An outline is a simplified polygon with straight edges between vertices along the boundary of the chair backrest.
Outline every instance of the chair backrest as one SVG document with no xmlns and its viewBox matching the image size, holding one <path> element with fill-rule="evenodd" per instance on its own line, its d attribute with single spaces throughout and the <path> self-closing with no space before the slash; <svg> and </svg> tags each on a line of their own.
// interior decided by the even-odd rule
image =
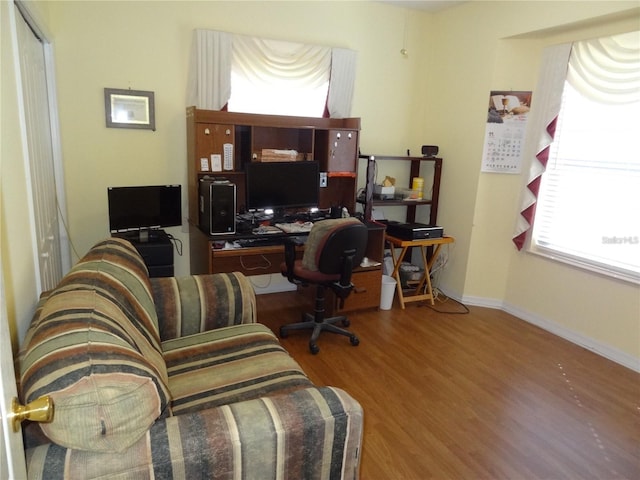
<svg viewBox="0 0 640 480">
<path fill-rule="evenodd" d="M 320 272 L 329 275 L 342 274 L 341 283 L 350 282 L 351 270 L 360 264 L 367 246 L 367 240 L 368 236 L 367 229 L 360 221 L 355 222 L 350 222 L 338 223 L 325 233 L 316 256 L 317 267 Z M 344 264 L 348 261 L 348 265 Z"/>
</svg>

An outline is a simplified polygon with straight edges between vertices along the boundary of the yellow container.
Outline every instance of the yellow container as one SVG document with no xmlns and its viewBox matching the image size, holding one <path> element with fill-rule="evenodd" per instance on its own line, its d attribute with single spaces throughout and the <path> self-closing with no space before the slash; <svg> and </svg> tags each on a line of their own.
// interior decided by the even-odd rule
<svg viewBox="0 0 640 480">
<path fill-rule="evenodd" d="M 420 177 L 414 177 L 413 179 L 412 186 L 412 190 L 414 190 L 418 192 L 418 199 L 423 199 L 424 178 Z"/>
</svg>

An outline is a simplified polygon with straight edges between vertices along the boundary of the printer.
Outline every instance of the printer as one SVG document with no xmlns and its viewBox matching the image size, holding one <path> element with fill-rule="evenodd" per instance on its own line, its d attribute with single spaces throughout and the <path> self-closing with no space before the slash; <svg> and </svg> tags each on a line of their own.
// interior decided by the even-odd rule
<svg viewBox="0 0 640 480">
<path fill-rule="evenodd" d="M 383 222 L 387 226 L 386 230 L 388 235 L 405 240 L 416 240 L 440 238 L 443 236 L 443 228 L 439 226 L 420 223 L 403 223 L 391 221 Z"/>
</svg>

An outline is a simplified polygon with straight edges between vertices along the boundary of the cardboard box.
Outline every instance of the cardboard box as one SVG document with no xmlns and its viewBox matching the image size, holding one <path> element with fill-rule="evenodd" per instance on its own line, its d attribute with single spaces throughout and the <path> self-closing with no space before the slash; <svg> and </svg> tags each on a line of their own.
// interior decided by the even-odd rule
<svg viewBox="0 0 640 480">
<path fill-rule="evenodd" d="M 300 153 L 295 150 L 269 149 L 262 149 L 261 153 L 257 157 L 257 161 L 266 162 L 278 162 L 295 161 L 299 161 L 304 160 L 304 154 Z"/>
</svg>

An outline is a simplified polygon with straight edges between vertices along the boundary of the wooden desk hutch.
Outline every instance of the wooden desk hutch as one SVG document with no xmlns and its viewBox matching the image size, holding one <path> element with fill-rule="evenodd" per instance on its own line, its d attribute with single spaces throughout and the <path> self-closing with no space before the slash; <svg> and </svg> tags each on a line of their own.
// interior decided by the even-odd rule
<svg viewBox="0 0 640 480">
<path fill-rule="evenodd" d="M 225 178 L 236 185 L 237 210 L 243 210 L 246 193 L 245 166 L 248 162 L 261 161 L 264 150 L 295 150 L 298 154 L 296 160 L 318 162 L 320 172 L 327 173 L 327 185 L 320 188 L 319 207 L 324 210 L 334 206 L 344 206 L 351 212 L 355 212 L 358 162 L 360 158 L 368 158 L 365 201 L 357 200 L 365 205 L 365 222 L 369 229 L 369 242 L 366 255 L 371 261 L 383 263 L 385 226 L 372 221 L 371 214 L 372 205 L 379 203 L 373 199 L 373 164 L 376 160 L 409 161 L 411 177 L 419 176 L 421 162 L 433 163 L 434 169 L 431 199 L 418 201 L 384 201 L 383 204 L 407 205 L 407 222 L 415 221 L 416 206 L 430 204 L 430 223 L 436 223 L 442 159 L 436 158 L 376 156 L 359 156 L 360 118 L 339 119 L 249 114 L 204 110 L 188 107 L 186 113 L 188 174 L 188 199 L 190 234 L 191 274 L 240 271 L 248 275 L 280 272 L 279 267 L 283 259 L 283 246 L 252 247 L 230 250 L 213 248 L 217 242 L 234 240 L 238 235 L 209 236 L 199 228 L 199 183 L 203 177 Z M 379 306 L 382 266 L 357 268 L 353 275 L 354 293 L 345 304 L 344 310 L 354 310 Z M 222 166 L 222 171 L 213 171 L 214 157 Z"/>
<path fill-rule="evenodd" d="M 188 106 L 187 113 L 188 192 L 191 263 L 191 274 L 237 271 L 250 275 L 279 272 L 279 266 L 283 259 L 283 246 L 252 247 L 230 250 L 213 248 L 217 241 L 238 238 L 227 235 L 219 237 L 207 235 L 199 227 L 199 181 L 205 177 L 223 177 L 236 185 L 237 210 L 243 209 L 246 192 L 245 181 L 245 166 L 248 162 L 259 161 L 265 149 L 298 151 L 297 161 L 318 161 L 320 172 L 327 172 L 327 186 L 320 188 L 319 208 L 326 209 L 335 206 L 344 206 L 351 212 L 355 211 L 357 180 L 358 147 L 360 126 L 360 118 L 336 119 L 248 114 L 203 110 Z M 355 293 L 345 305 L 345 311 L 378 306 L 381 286 L 381 266 L 358 269 L 354 274 Z M 382 262 L 384 235 L 384 227 L 371 223 L 367 255 L 372 261 Z M 212 171 L 213 157 L 222 161 L 222 171 Z M 225 169 L 225 143 L 227 147 L 227 164 Z"/>
</svg>

